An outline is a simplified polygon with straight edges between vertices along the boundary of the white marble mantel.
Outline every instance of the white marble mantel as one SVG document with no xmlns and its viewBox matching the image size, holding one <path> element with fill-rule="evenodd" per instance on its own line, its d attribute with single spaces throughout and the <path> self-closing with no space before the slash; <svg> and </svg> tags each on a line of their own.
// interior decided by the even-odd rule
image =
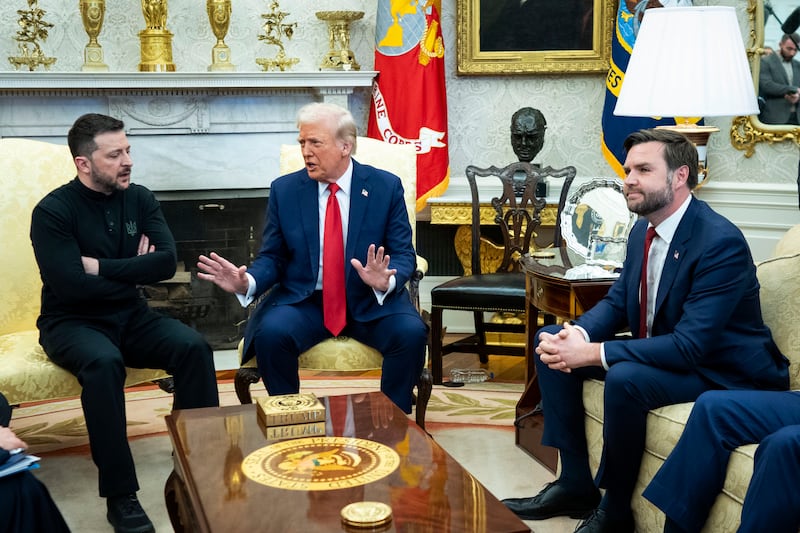
<svg viewBox="0 0 800 533">
<path fill-rule="evenodd" d="M 302 72 L 177 72 L 170 73 L 142 72 L 21 72 L 0 72 L 0 91 L 4 94 L 17 93 L 83 90 L 99 91 L 141 89 L 204 89 L 209 91 L 231 89 L 313 89 L 323 93 L 327 91 L 351 91 L 355 87 L 368 87 L 377 73 L 373 71 L 324 71 Z"/>
<path fill-rule="evenodd" d="M 124 120 L 131 143 L 134 162 L 134 180 L 160 192 L 192 192 L 208 190 L 264 190 L 277 175 L 279 145 L 296 141 L 295 115 L 298 108 L 311 101 L 325 101 L 352 108 L 351 97 L 361 97 L 357 90 L 368 91 L 376 71 L 316 71 L 312 72 L 247 72 L 237 73 L 203 72 L 149 73 L 127 72 L 87 73 L 61 72 L 0 72 L 0 137 L 24 137 L 65 144 L 67 130 L 79 115 L 89 112 L 105 113 Z"/>
</svg>

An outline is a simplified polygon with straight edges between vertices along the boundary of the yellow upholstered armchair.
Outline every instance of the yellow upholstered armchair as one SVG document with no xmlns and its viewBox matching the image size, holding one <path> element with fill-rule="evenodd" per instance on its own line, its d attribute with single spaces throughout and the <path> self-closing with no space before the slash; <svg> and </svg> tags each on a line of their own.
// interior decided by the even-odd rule
<svg viewBox="0 0 800 533">
<path fill-rule="evenodd" d="M 23 139 L 0 138 L 0 189 L 4 192 L 0 197 L 0 241 L 4 248 L 3 259 L 0 263 L 0 343 L 0 390 L 12 405 L 29 402 L 80 396 L 81 386 L 73 375 L 50 361 L 39 344 L 36 322 L 40 309 L 41 280 L 29 236 L 32 210 L 39 200 L 56 187 L 71 180 L 76 172 L 72 157 L 67 146 Z M 128 369 L 126 386 L 168 377 L 162 370 Z"/>
<path fill-rule="evenodd" d="M 404 188 L 409 220 L 415 236 L 416 216 L 416 152 L 412 145 L 396 145 L 365 137 L 358 137 L 354 158 L 361 163 L 371 165 L 391 172 L 401 178 Z M 326 339 L 300 355 L 298 364 L 301 369 L 352 371 L 380 369 L 382 365 L 382 355 L 374 349 L 346 336 Z M 235 378 L 236 393 L 241 403 L 252 403 L 250 385 L 259 381 L 260 377 L 254 357 L 240 367 Z M 424 428 L 425 411 L 431 393 L 432 383 L 429 371 L 425 368 L 418 384 L 415 414 L 417 424 Z M 305 165 L 299 145 L 282 145 L 280 152 L 280 175 L 302 169 Z M 419 283 L 427 269 L 427 262 L 417 255 L 417 270 L 410 283 L 409 290 L 412 299 L 419 310 Z M 243 342 L 239 343 L 239 353 L 241 362 Z"/>
</svg>

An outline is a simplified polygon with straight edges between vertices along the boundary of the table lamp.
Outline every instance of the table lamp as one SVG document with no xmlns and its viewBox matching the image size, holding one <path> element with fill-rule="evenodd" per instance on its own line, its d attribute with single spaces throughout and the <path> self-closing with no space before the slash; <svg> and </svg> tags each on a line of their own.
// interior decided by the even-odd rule
<svg viewBox="0 0 800 533">
<path fill-rule="evenodd" d="M 759 112 L 753 81 L 734 7 L 710 6 L 650 8 L 646 10 L 638 32 L 613 115 L 641 117 L 674 117 L 677 124 L 659 127 L 672 129 L 688 136 L 698 149 L 700 164 L 697 182 L 702 183 L 707 176 L 707 144 L 710 134 L 720 129 L 696 124 L 701 117 L 751 115 Z"/>
</svg>

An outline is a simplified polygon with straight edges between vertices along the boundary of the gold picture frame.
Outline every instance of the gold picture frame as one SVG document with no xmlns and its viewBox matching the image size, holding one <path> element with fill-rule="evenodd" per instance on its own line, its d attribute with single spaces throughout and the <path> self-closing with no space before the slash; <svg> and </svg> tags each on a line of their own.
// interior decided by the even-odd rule
<svg viewBox="0 0 800 533">
<path fill-rule="evenodd" d="M 554 42 L 541 46 L 548 49 L 518 49 L 520 44 L 511 45 L 514 49 L 504 50 L 502 44 L 491 41 L 489 31 L 490 25 L 480 19 L 482 14 L 505 2 L 519 3 L 519 0 L 457 0 L 457 72 L 464 75 L 532 74 L 537 73 L 587 73 L 606 72 L 609 66 L 614 18 L 618 8 L 618 2 L 609 0 L 591 0 L 592 10 L 586 10 L 586 15 L 591 15 L 591 21 L 586 20 L 584 26 L 591 33 L 585 41 L 592 44 L 584 48 L 578 44 L 575 49 L 549 49 L 559 45 Z M 575 18 L 563 14 L 548 21 L 553 27 Z M 507 25 L 510 21 L 497 14 L 492 25 Z M 558 0 L 551 4 L 563 10 L 568 1 Z M 546 13 L 540 13 L 542 17 L 528 18 L 524 20 L 548 20 Z M 576 7 L 576 16 L 580 16 L 581 7 Z M 481 43 L 483 27 L 483 38 L 488 42 Z M 579 6 L 580 2 L 576 1 L 572 5 Z M 571 31 L 562 35 L 574 35 Z"/>
<path fill-rule="evenodd" d="M 757 143 L 762 142 L 771 144 L 789 141 L 800 145 L 800 127 L 788 124 L 780 125 L 762 123 L 756 114 L 748 116 L 738 116 L 733 119 L 730 132 L 730 139 L 733 147 L 744 152 L 745 157 L 750 157 L 754 154 Z M 764 48 L 764 0 L 747 0 L 747 6 L 748 26 L 746 49 L 750 62 L 755 86 L 757 92 L 760 67 L 760 58 Z"/>
</svg>

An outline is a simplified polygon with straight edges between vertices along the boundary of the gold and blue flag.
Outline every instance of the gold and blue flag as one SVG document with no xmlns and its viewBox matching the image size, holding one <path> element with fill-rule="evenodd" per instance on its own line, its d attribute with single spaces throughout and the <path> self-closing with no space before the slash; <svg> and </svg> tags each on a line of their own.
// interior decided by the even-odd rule
<svg viewBox="0 0 800 533">
<path fill-rule="evenodd" d="M 612 40 L 612 55 L 606 79 L 606 92 L 602 119 L 601 146 L 604 157 L 610 166 L 620 177 L 624 177 L 623 165 L 625 158 L 623 143 L 629 134 L 639 130 L 667 124 L 676 124 L 673 118 L 615 116 L 613 113 L 633 48 L 641 17 L 648 4 L 648 0 L 632 1 L 620 0 L 615 22 L 615 30 Z M 664 6 L 673 5 L 693 5 L 689 0 L 665 0 L 661 2 Z M 631 4 L 633 12 L 628 9 Z"/>
</svg>

